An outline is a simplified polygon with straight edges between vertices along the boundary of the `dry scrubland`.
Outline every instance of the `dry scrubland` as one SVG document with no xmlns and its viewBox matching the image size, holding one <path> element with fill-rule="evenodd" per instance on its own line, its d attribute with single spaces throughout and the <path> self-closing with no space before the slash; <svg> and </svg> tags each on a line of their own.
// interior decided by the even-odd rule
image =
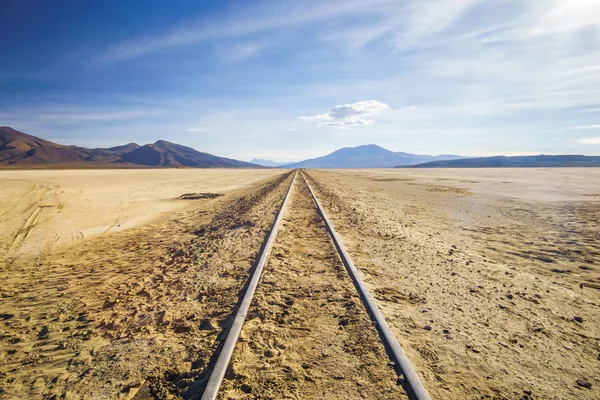
<svg viewBox="0 0 600 400">
<path fill-rule="evenodd" d="M 0 373 L 0 398 L 195 398 L 202 391 L 212 359 L 265 236 L 292 179 L 288 170 L 42 170 L 38 171 L 0 171 Z M 312 185 L 433 398 L 594 399 L 600 394 L 600 169 L 436 170 L 309 170 Z M 297 181 L 269 262 L 223 386 L 223 398 L 372 398 L 396 398 L 402 394 L 373 331 L 303 186 Z M 184 200 L 177 199 L 184 193 L 218 193 L 224 196 Z"/>
</svg>

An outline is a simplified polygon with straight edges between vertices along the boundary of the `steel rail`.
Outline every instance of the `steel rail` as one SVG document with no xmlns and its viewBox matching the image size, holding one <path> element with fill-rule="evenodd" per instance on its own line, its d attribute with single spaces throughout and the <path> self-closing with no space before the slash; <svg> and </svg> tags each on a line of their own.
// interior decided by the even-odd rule
<svg viewBox="0 0 600 400">
<path fill-rule="evenodd" d="M 215 400 L 217 397 L 238 339 L 244 322 L 246 318 L 263 270 L 271 251 L 284 210 L 290 196 L 297 174 L 297 170 L 293 178 L 285 198 L 279 210 L 268 237 L 265 243 L 263 250 L 234 319 L 226 339 L 213 369 L 201 398 L 203 400 Z"/>
<path fill-rule="evenodd" d="M 351 258 L 343 246 L 342 242 L 325 213 L 303 172 L 301 172 L 303 178 L 311 194 L 314 201 L 338 252 L 342 261 L 353 281 L 367 310 L 392 361 L 395 363 L 396 371 L 403 379 L 402 384 L 410 400 L 431 400 L 420 379 L 377 305 L 374 299 Z"/>
</svg>

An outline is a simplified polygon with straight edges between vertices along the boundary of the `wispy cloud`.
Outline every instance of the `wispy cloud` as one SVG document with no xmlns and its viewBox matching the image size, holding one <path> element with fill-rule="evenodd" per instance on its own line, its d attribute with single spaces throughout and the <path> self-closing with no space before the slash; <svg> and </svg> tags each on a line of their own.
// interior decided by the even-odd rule
<svg viewBox="0 0 600 400">
<path fill-rule="evenodd" d="M 575 130 L 595 130 L 600 129 L 600 124 L 594 124 L 596 125 L 591 125 L 575 126 L 570 128 L 570 129 Z"/>
<path fill-rule="evenodd" d="M 366 100 L 348 104 L 338 105 L 332 108 L 328 113 L 311 116 L 305 116 L 297 117 L 301 120 L 314 122 L 315 121 L 322 121 L 317 126 L 322 127 L 351 128 L 351 127 L 372 125 L 374 121 L 366 118 L 376 115 L 391 108 L 387 104 L 373 100 Z"/>
<path fill-rule="evenodd" d="M 327 113 L 323 114 L 320 114 L 312 116 L 303 116 L 297 117 L 301 120 L 308 121 L 314 121 L 329 120 L 334 119 Z"/>
<path fill-rule="evenodd" d="M 576 30 L 600 23 L 600 13 L 598 9 L 599 4 L 597 0 L 563 0 L 555 3 L 556 5 L 541 18 L 530 30 L 531 35 L 546 35 Z"/>
<path fill-rule="evenodd" d="M 431 0 L 427 1 L 418 1 L 410 3 L 406 13 L 406 17 L 401 20 L 396 39 L 396 44 L 399 49 L 406 49 L 422 45 L 427 41 L 434 38 L 460 21 L 468 10 L 477 4 L 482 2 L 482 0 Z"/>
<path fill-rule="evenodd" d="M 252 3 L 236 2 L 217 10 L 199 11 L 199 16 L 179 14 L 179 23 L 158 31 L 141 23 L 130 26 L 140 35 L 122 38 L 99 49 L 89 45 L 94 57 L 82 75 L 67 64 L 63 82 L 47 82 L 51 96 L 11 94 L 0 99 L 0 117 L 4 122 L 31 128 L 31 133 L 56 132 L 119 132 L 119 136 L 135 131 L 140 135 L 171 135 L 170 140 L 182 138 L 195 147 L 228 154 L 283 152 L 290 147 L 313 156 L 342 146 L 363 144 L 367 128 L 369 141 L 412 152 L 482 154 L 530 149 L 537 153 L 595 151 L 595 138 L 578 138 L 597 134 L 600 85 L 600 12 L 600 0 L 302 0 L 258 0 Z M 17 82 L 21 75 L 0 71 L 0 81 Z M 27 104 L 59 104 L 61 108 L 40 109 Z M 339 99 L 380 99 L 345 104 Z M 21 92 L 20 85 L 10 85 L 7 89 Z M 420 107 L 398 107 L 403 104 L 416 104 Z"/>
<path fill-rule="evenodd" d="M 232 62 L 236 62 L 251 58 L 255 56 L 261 52 L 268 47 L 267 43 L 263 42 L 244 42 L 246 43 L 237 44 L 230 46 L 223 46 L 219 47 L 219 52 L 222 56 L 225 59 Z"/>
<path fill-rule="evenodd" d="M 155 35 L 138 37 L 110 46 L 100 53 L 91 63 L 98 65 L 104 65 L 141 57 L 170 48 L 193 44 L 209 40 L 232 38 L 270 31 L 274 29 L 302 25 L 351 14 L 367 14 L 375 12 L 381 12 L 381 8 L 400 3 L 396 0 L 338 0 L 325 2 L 313 0 L 300 3 L 288 0 L 286 1 L 266 1 L 256 6 L 250 7 L 230 16 L 226 19 L 214 22 L 199 20 L 173 27 L 170 31 Z"/>
<path fill-rule="evenodd" d="M 577 140 L 577 143 L 584 144 L 589 144 L 600 145 L 600 137 L 596 137 L 592 138 L 584 138 Z"/>
</svg>

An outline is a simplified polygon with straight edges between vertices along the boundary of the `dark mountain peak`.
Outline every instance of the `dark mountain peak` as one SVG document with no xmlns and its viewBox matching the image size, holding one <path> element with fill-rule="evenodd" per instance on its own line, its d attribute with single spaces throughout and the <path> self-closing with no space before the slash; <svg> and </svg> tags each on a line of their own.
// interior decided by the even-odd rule
<svg viewBox="0 0 600 400">
<path fill-rule="evenodd" d="M 341 148 L 329 154 L 329 155 L 350 156 L 378 155 L 386 155 L 394 153 L 382 147 L 375 144 L 369 144 L 365 145 L 361 145 L 354 147 L 347 147 Z"/>
<path fill-rule="evenodd" d="M 376 144 L 364 144 L 366 145 L 362 145 L 351 147 L 345 147 L 338 150 L 358 150 L 356 151 L 365 150 L 374 150 L 372 149 L 380 150 L 378 149 L 387 150 L 382 147 Z"/>
<path fill-rule="evenodd" d="M 294 168 L 387 168 L 399 165 L 412 165 L 442 159 L 445 157 L 439 156 L 420 155 L 398 152 L 394 152 L 384 148 L 376 144 L 367 144 L 355 147 L 347 147 L 339 149 L 325 156 L 285 165 L 285 167 Z M 448 158 L 460 158 L 460 156 L 448 156 Z"/>
<path fill-rule="evenodd" d="M 159 140 L 153 144 L 139 146 L 136 142 L 116 147 L 91 149 L 75 146 L 65 146 L 23 133 L 3 125 L 0 129 L 0 164 L 11 165 L 59 164 L 80 163 L 91 165 L 118 163 L 127 163 L 147 166 L 168 167 L 177 167 L 181 166 L 202 168 L 211 167 L 231 168 L 248 167 L 257 167 L 256 165 L 240 161 L 219 157 L 205 153 L 201 153 L 191 148 L 163 140 Z"/>
<path fill-rule="evenodd" d="M 141 147 L 140 145 L 134 142 L 132 142 L 127 144 L 113 147 L 109 148 L 110 149 L 114 149 L 131 148 L 137 148 Z"/>
<path fill-rule="evenodd" d="M 9 127 L 2 127 L 0 130 L 0 164 L 37 164 L 52 163 L 75 162 L 84 160 L 87 156 L 74 148 L 57 144 L 37 137 L 26 134 Z"/>
<path fill-rule="evenodd" d="M 166 146 L 175 145 L 174 143 L 165 140 L 159 139 L 161 140 L 158 140 L 154 143 L 153 144 L 157 146 L 162 147 Z"/>
<path fill-rule="evenodd" d="M 19 131 L 7 126 L 3 126 L 1 127 L 0 128 L 0 135 L 7 140 L 14 140 L 18 138 L 29 140 L 35 140 L 47 142 L 44 139 L 38 138 Z"/>
<path fill-rule="evenodd" d="M 132 142 L 125 145 L 122 145 L 109 148 L 106 150 L 117 152 L 129 152 L 141 147 L 141 146 L 136 143 Z"/>
<path fill-rule="evenodd" d="M 256 165 L 240 161 L 215 156 L 207 153 L 203 153 L 191 148 L 164 140 L 159 140 L 154 143 L 145 145 L 125 154 L 123 154 L 120 161 L 156 167 L 195 167 L 206 168 L 211 167 L 215 168 L 220 167 L 224 168 L 231 167 L 235 168 L 246 167 L 256 167 Z"/>
<path fill-rule="evenodd" d="M 0 126 L 0 132 L 3 133 L 14 133 L 16 134 L 27 135 L 22 132 L 20 132 L 16 130 L 11 127 L 7 126 Z"/>
<path fill-rule="evenodd" d="M 4 133 L 13 132 L 19 132 L 8 126 L 0 126 L 0 132 Z"/>
<path fill-rule="evenodd" d="M 207 153 L 202 153 L 190 147 L 185 146 L 180 144 L 173 143 L 165 140 L 159 140 L 154 143 L 150 145 L 147 145 L 161 150 L 162 151 L 180 152 L 189 153 L 198 153 L 205 154 Z"/>
</svg>

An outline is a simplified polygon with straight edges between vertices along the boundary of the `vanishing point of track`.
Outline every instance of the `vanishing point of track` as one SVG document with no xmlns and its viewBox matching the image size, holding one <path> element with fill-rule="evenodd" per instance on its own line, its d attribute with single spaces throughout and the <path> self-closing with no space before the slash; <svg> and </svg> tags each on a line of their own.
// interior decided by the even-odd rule
<svg viewBox="0 0 600 400">
<path fill-rule="evenodd" d="M 407 357 L 393 333 L 358 271 L 344 247 L 310 185 L 304 173 L 296 171 L 289 188 L 276 217 L 254 270 L 234 319 L 203 393 L 202 400 L 212 400 L 216 399 L 225 376 L 244 323 L 247 317 L 255 293 L 260 281 L 263 270 L 268 261 L 282 218 L 296 179 L 302 179 L 309 191 L 339 256 L 351 279 L 389 357 L 392 362 L 407 395 L 410 400 L 430 400 L 429 396 Z"/>
</svg>

